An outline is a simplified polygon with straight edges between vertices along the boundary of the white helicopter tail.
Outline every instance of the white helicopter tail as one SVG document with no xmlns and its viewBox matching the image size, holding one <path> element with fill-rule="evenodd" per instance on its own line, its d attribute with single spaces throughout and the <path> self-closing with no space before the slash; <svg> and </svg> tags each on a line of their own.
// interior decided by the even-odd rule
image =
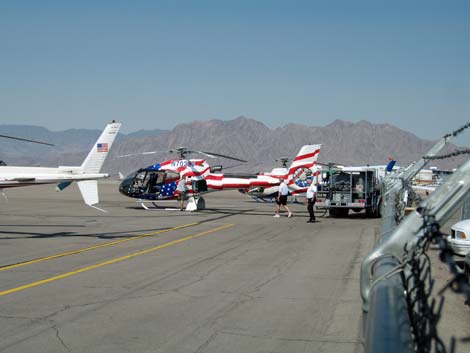
<svg viewBox="0 0 470 353">
<path fill-rule="evenodd" d="M 316 144 L 314 145 L 304 145 L 300 150 L 297 155 L 294 159 L 288 170 L 288 179 L 290 180 L 294 178 L 296 174 L 300 172 L 305 169 L 309 169 L 314 173 L 314 168 L 316 164 L 317 159 L 320 152 L 321 144 Z"/>
<path fill-rule="evenodd" d="M 121 126 L 121 123 L 113 122 L 108 124 L 107 125 L 98 139 L 88 154 L 81 166 L 83 173 L 92 174 L 99 173 L 101 169 Z"/>
<path fill-rule="evenodd" d="M 114 122 L 107 124 L 107 125 L 85 159 L 80 168 L 83 174 L 98 174 L 102 167 L 121 126 L 121 123 Z M 104 212 L 105 211 L 95 206 L 99 201 L 97 180 L 85 180 L 77 182 L 80 191 L 85 204 Z"/>
<path fill-rule="evenodd" d="M 98 189 L 97 181 L 95 180 L 84 180 L 86 181 L 81 181 L 77 182 L 77 184 L 81 193 L 83 199 L 85 203 L 86 204 L 91 207 L 95 208 L 101 211 L 106 212 L 106 211 L 95 206 L 93 206 L 99 202 Z"/>
</svg>

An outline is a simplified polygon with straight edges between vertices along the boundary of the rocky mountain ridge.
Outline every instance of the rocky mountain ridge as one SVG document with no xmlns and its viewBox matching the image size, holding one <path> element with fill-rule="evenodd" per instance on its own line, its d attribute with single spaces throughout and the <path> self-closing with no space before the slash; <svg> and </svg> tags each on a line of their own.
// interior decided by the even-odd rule
<svg viewBox="0 0 470 353">
<path fill-rule="evenodd" d="M 182 146 L 197 150 L 210 151 L 248 160 L 248 163 L 235 167 L 232 171 L 248 171 L 253 172 L 266 171 L 278 166 L 275 160 L 281 157 L 294 157 L 303 144 L 322 144 L 319 162 L 333 161 L 345 165 L 385 164 L 390 156 L 397 160 L 400 165 L 405 166 L 424 155 L 436 141 L 423 140 L 411 133 L 388 124 L 374 124 L 364 120 L 356 123 L 340 120 L 336 120 L 325 126 L 309 126 L 293 123 L 273 129 L 256 120 L 244 117 L 227 121 L 213 119 L 180 124 L 170 131 L 161 130 L 141 131 L 126 135 L 119 135 L 103 168 L 105 172 L 115 173 L 119 171 L 125 174 L 142 167 L 177 156 L 162 152 L 153 155 L 124 158 L 115 158 L 120 155 L 150 151 L 165 151 Z M 0 133 L 42 140 L 56 144 L 55 147 L 41 146 L 5 140 L 0 140 L 0 159 L 11 165 L 34 165 L 51 166 L 80 164 L 101 132 L 97 130 L 73 129 L 55 133 L 40 127 L 12 125 L 0 125 Z M 467 157 L 462 157 L 439 161 L 431 164 L 441 168 L 453 168 L 461 164 Z M 209 160 L 210 165 L 223 164 L 227 168 L 241 163 L 223 159 Z M 456 146 L 450 145 L 445 151 L 454 150 Z M 195 155 L 191 158 L 202 158 Z"/>
</svg>

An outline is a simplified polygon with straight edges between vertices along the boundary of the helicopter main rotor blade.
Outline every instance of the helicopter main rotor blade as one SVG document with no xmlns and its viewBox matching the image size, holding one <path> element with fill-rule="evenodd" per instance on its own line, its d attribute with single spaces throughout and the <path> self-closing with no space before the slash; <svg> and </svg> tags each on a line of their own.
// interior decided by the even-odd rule
<svg viewBox="0 0 470 353">
<path fill-rule="evenodd" d="M 6 138 L 23 141 L 29 142 L 46 145 L 53 146 L 55 146 L 56 145 L 45 142 L 29 139 L 22 138 L 5 135 L 0 135 L 0 137 Z"/>
<path fill-rule="evenodd" d="M 199 151 L 195 151 L 203 154 L 215 156 L 216 157 L 211 157 L 213 158 L 218 157 L 230 159 L 241 162 L 248 162 L 245 160 L 234 157 L 229 156 L 216 153 L 211 152 Z"/>
<path fill-rule="evenodd" d="M 237 164 L 233 165 L 225 166 L 222 168 L 224 170 L 234 168 L 245 165 L 243 164 Z"/>
<path fill-rule="evenodd" d="M 188 153 L 196 153 L 201 154 L 210 158 L 218 158 L 213 154 L 208 152 L 198 151 L 188 151 Z"/>
<path fill-rule="evenodd" d="M 334 168 L 340 168 L 340 165 L 332 162 L 326 163 L 322 163 L 317 161 L 316 164 L 318 165 Z"/>
<path fill-rule="evenodd" d="M 134 156 L 147 155 L 154 154 L 162 152 L 167 152 L 165 151 L 148 151 L 150 152 L 146 152 L 131 154 L 117 156 L 114 158 L 120 158 Z"/>
</svg>

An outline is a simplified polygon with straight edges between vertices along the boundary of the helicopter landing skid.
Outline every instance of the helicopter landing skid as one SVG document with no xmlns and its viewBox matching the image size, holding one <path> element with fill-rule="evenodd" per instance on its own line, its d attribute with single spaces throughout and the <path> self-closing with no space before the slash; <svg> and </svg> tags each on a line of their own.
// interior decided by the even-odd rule
<svg viewBox="0 0 470 353">
<path fill-rule="evenodd" d="M 193 212 L 198 210 L 202 210 L 206 209 L 204 197 L 194 197 L 192 196 L 188 198 L 187 205 L 185 209 L 187 211 Z M 164 207 L 157 204 L 156 201 L 144 200 L 140 200 L 136 202 L 138 202 L 143 209 L 151 211 L 156 210 L 180 210 L 179 208 L 173 207 Z M 165 202 L 165 200 L 162 200 L 158 202 Z M 174 200 L 171 201 L 174 202 Z"/>
<path fill-rule="evenodd" d="M 179 210 L 179 208 L 173 207 L 164 207 L 160 205 L 159 205 L 154 201 L 144 200 L 140 200 L 138 201 L 137 201 L 143 209 L 150 211 L 159 210 Z"/>
</svg>

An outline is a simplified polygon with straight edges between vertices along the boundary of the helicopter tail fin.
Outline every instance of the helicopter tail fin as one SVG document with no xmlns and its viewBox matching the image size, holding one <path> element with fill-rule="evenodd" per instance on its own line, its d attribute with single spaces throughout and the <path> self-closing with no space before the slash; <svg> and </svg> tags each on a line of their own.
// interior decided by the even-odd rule
<svg viewBox="0 0 470 353">
<path fill-rule="evenodd" d="M 112 122 L 107 125 L 98 139 L 88 154 L 81 166 L 84 173 L 94 174 L 95 173 L 99 173 L 102 166 L 107 156 L 116 137 L 121 126 L 121 123 Z"/>
<path fill-rule="evenodd" d="M 308 185 L 308 180 L 313 180 L 313 177 L 317 174 L 316 163 L 321 146 L 320 143 L 316 145 L 306 145 L 301 148 L 288 170 L 287 179 L 287 183 L 289 186 L 291 193 L 294 194 L 305 192 Z"/>
<path fill-rule="evenodd" d="M 319 143 L 314 145 L 304 145 L 300 150 L 297 155 L 292 162 L 288 170 L 288 178 L 290 179 L 297 169 L 301 168 L 305 168 L 312 169 L 316 164 L 317 159 L 320 151 L 321 146 Z"/>
</svg>

